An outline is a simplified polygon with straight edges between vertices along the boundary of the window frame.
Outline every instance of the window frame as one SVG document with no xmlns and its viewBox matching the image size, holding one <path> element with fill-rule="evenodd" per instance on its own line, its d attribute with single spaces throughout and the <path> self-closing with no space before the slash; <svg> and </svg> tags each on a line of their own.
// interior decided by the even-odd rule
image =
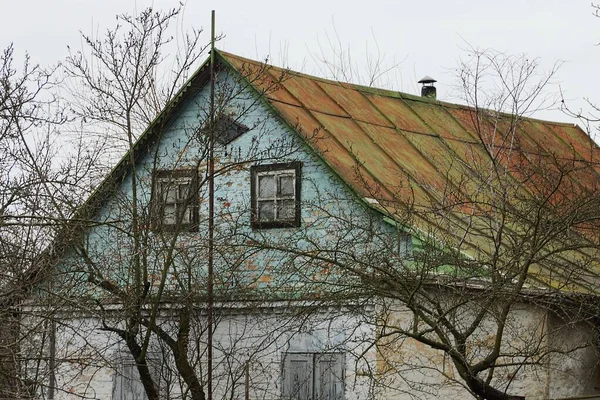
<svg viewBox="0 0 600 400">
<path fill-rule="evenodd" d="M 151 215 L 152 229 L 156 231 L 171 232 L 198 232 L 199 216 L 198 171 L 194 168 L 182 168 L 173 170 L 159 169 L 153 171 L 152 181 L 151 208 Z M 167 203 L 169 204 L 175 204 L 176 210 L 178 205 L 183 205 L 186 209 L 191 207 L 191 221 L 187 223 L 181 223 L 165 224 L 164 217 L 164 206 L 167 204 L 162 198 L 159 186 L 161 182 L 167 182 L 171 184 L 178 184 L 178 181 L 190 181 L 190 189 L 193 194 L 183 201 L 176 199 L 174 203 Z"/>
<path fill-rule="evenodd" d="M 302 163 L 298 161 L 263 165 L 255 165 L 250 168 L 251 176 L 251 227 L 257 229 L 282 228 L 299 227 L 301 223 L 301 175 Z M 284 172 L 287 171 L 293 171 L 295 180 L 294 185 L 294 203 L 295 201 L 294 217 L 289 219 L 275 219 L 271 221 L 262 221 L 258 219 L 258 177 L 262 175 L 266 175 L 270 172 L 277 176 L 277 172 Z M 275 205 L 277 201 L 277 194 L 275 194 Z"/>
</svg>

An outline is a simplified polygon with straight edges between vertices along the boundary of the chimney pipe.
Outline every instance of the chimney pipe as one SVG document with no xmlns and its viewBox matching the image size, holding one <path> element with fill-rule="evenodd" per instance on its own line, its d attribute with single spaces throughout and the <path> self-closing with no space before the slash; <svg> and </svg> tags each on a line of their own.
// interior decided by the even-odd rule
<svg viewBox="0 0 600 400">
<path fill-rule="evenodd" d="M 433 84 L 438 81 L 428 76 L 426 76 L 417 82 L 422 84 L 421 96 L 423 97 L 430 98 L 435 100 L 436 99 L 437 91 L 436 87 Z"/>
</svg>

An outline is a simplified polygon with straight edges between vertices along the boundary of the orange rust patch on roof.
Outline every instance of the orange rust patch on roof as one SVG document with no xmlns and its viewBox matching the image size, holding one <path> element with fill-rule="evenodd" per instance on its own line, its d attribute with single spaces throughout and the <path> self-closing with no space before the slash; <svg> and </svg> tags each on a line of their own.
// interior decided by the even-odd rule
<svg viewBox="0 0 600 400">
<path fill-rule="evenodd" d="M 367 94 L 366 96 L 383 115 L 395 126 L 400 129 L 412 132 L 416 132 L 424 134 L 434 134 L 434 131 L 414 112 L 410 108 L 406 103 L 398 99 L 398 101 L 390 101 L 389 97 L 379 95 Z"/>
<path fill-rule="evenodd" d="M 509 196 L 525 204 L 530 200 L 545 200 L 554 207 L 573 202 L 582 194 L 600 195 L 600 149 L 578 126 L 518 117 L 487 110 L 445 103 L 410 95 L 328 80 L 269 66 L 219 51 L 222 57 L 241 73 L 251 70 L 256 76 L 251 85 L 264 93 L 271 106 L 290 127 L 299 132 L 322 159 L 360 196 L 382 201 L 372 206 L 394 217 L 393 210 L 403 203 L 425 210 L 435 208 L 452 213 L 449 217 L 459 225 L 471 215 L 485 214 L 495 199 L 485 197 L 494 192 L 496 183 L 491 180 L 491 170 L 501 176 Z M 494 247 L 476 232 L 486 229 L 486 220 L 476 221 L 469 243 L 476 253 Z M 556 276 L 545 276 L 540 272 L 539 281 L 555 282 Z M 558 190 L 551 190 L 560 179 L 567 179 Z M 584 223 L 585 229 L 591 231 L 590 224 Z M 438 224 L 433 216 L 430 224 Z"/>
<path fill-rule="evenodd" d="M 319 85 L 329 97 L 344 109 L 345 113 L 355 120 L 388 127 L 394 127 L 386 117 L 358 90 L 353 90 L 338 84 L 327 82 L 319 82 Z"/>
<path fill-rule="evenodd" d="M 600 170 L 600 148 L 577 126 L 523 118 L 515 125 L 513 116 L 446 103 L 409 95 L 323 79 L 271 66 L 223 52 L 218 53 L 241 73 L 249 74 L 251 83 L 260 90 L 272 89 L 265 93 L 270 102 L 291 127 L 301 132 L 324 160 L 336 170 L 358 193 L 364 193 L 366 189 L 354 185 L 364 179 L 370 187 L 390 196 L 408 182 L 422 187 L 421 200 L 430 201 L 430 196 L 439 197 L 439 191 L 447 187 L 448 180 L 458 179 L 458 174 L 467 174 L 469 169 L 484 168 L 494 161 L 503 165 L 514 175 L 515 182 L 536 184 L 529 175 L 541 168 L 547 168 L 549 173 L 557 170 L 557 160 L 573 163 L 577 160 L 584 161 L 589 168 L 577 174 L 580 186 L 596 188 Z"/>
</svg>

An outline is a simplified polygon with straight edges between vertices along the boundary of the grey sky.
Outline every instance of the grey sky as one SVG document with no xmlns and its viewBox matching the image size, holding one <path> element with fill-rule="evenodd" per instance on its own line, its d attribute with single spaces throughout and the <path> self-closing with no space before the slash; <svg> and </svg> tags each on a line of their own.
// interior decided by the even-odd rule
<svg viewBox="0 0 600 400">
<path fill-rule="evenodd" d="M 336 32 L 344 49 L 350 49 L 354 59 L 364 66 L 367 53 L 374 57 L 379 54 L 387 65 L 400 62 L 398 69 L 383 83 L 403 92 L 418 93 L 416 81 L 426 74 L 438 79 L 438 99 L 451 101 L 449 83 L 457 83 L 452 71 L 457 67 L 459 57 L 464 56 L 467 43 L 475 47 L 493 49 L 513 54 L 526 53 L 532 58 L 540 58 L 543 67 L 550 68 L 557 60 L 565 62 L 554 80 L 563 90 L 574 108 L 586 108 L 583 97 L 600 103 L 600 83 L 597 78 L 600 62 L 600 19 L 593 16 L 589 0 L 504 0 L 455 1 L 443 0 L 419 1 L 343 1 L 309 0 L 292 2 L 278 1 L 188 0 L 180 25 L 205 28 L 205 39 L 209 39 L 210 10 L 215 8 L 217 15 L 217 30 L 227 37 L 217 45 L 221 49 L 251 58 L 263 59 L 269 54 L 271 62 L 313 74 L 321 73 L 313 58 L 319 54 L 319 42 L 326 51 L 328 38 L 335 38 Z M 68 45 L 76 49 L 80 48 L 79 31 L 101 33 L 115 24 L 115 14 L 140 10 L 149 5 L 163 9 L 177 5 L 175 1 L 110 0 L 96 1 L 70 0 L 0 0 L 4 16 L 0 29 L 0 48 L 13 41 L 18 54 L 28 51 L 34 61 L 43 64 L 56 63 L 66 56 Z M 576 122 L 556 111 L 536 114 L 539 118 Z"/>
</svg>

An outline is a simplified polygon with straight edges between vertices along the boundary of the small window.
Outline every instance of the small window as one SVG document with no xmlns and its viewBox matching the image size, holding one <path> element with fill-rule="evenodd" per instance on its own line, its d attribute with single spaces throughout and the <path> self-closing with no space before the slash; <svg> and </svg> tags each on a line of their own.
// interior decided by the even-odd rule
<svg viewBox="0 0 600 400">
<path fill-rule="evenodd" d="M 250 130 L 246 125 L 242 124 L 235 119 L 233 112 L 229 115 L 222 113 L 215 117 L 214 128 L 214 137 L 217 142 L 223 145 L 226 145 Z M 206 125 L 202 128 L 201 132 L 208 136 L 210 133 L 210 125 L 208 121 L 206 121 Z"/>
<path fill-rule="evenodd" d="M 343 353 L 285 353 L 283 363 L 283 373 L 282 396 L 284 399 L 307 400 L 342 400 L 344 396 L 345 364 L 345 358 Z"/>
<path fill-rule="evenodd" d="M 402 258 L 408 260 L 413 260 L 413 248 L 412 237 L 409 233 L 401 232 L 398 237 L 398 255 Z"/>
<path fill-rule="evenodd" d="M 293 163 L 258 166 L 251 167 L 252 226 L 256 228 L 271 228 L 300 226 L 300 177 L 301 165 L 298 161 Z"/>
<path fill-rule="evenodd" d="M 215 128 L 216 130 L 216 140 L 220 143 L 224 145 L 229 143 L 235 139 L 250 130 L 248 127 L 238 122 L 231 117 L 226 115 L 223 115 L 217 120 Z"/>
<path fill-rule="evenodd" d="M 197 175 L 196 171 L 192 169 L 185 170 L 163 171 L 155 171 L 154 175 L 153 190 L 153 224 L 155 229 L 171 231 L 193 231 L 197 229 L 198 223 L 198 208 Z"/>
</svg>

